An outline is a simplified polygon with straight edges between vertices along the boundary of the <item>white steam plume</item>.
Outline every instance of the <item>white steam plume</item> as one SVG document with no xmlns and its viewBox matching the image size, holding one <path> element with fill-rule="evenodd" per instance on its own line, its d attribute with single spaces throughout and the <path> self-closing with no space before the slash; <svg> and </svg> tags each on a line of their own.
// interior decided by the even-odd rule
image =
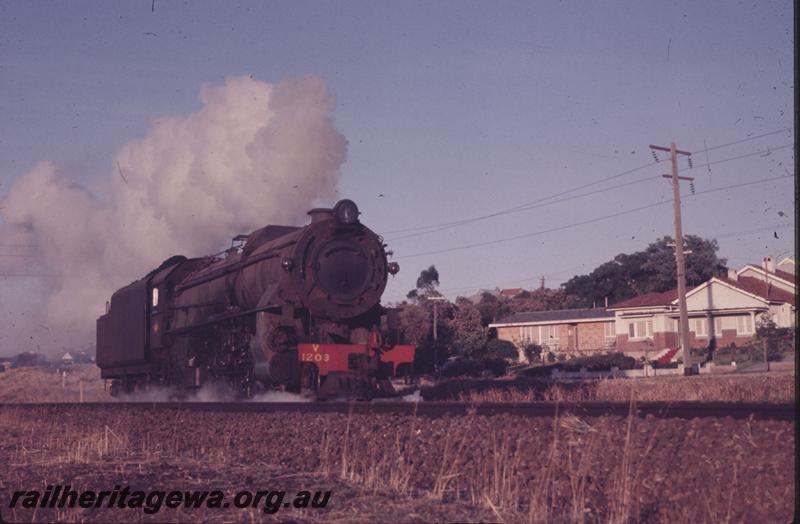
<svg viewBox="0 0 800 524">
<path fill-rule="evenodd" d="M 0 243 L 16 242 L 35 245 L 38 265 L 12 258 L 0 261 L 9 273 L 33 272 L 58 276 L 37 281 L 3 278 L 3 308 L 0 324 L 0 353 L 7 354 L 32 348 L 11 346 L 37 339 L 50 345 L 85 344 L 93 340 L 96 317 L 103 313 L 105 302 L 116 289 L 140 277 L 173 254 L 196 256 L 210 254 L 224 247 L 230 236 L 269 224 L 303 224 L 306 211 L 318 202 L 328 203 L 335 198 L 341 166 L 346 157 L 346 141 L 329 118 L 335 103 L 320 80 L 314 77 L 287 80 L 274 85 L 243 77 L 227 78 L 223 86 L 204 86 L 199 94 L 204 107 L 190 116 L 157 119 L 145 138 L 127 143 L 116 152 L 108 177 L 84 188 L 61 176 L 58 167 L 45 160 L 14 181 L 0 208 L 5 224 L 0 224 Z M 34 290 L 45 302 L 24 320 L 18 310 L 31 299 L 25 297 L 26 289 Z"/>
</svg>

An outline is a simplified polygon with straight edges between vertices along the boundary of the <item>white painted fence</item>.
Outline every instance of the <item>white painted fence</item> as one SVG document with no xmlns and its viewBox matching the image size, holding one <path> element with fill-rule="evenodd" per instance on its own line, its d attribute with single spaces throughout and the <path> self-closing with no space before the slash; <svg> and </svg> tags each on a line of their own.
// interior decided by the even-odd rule
<svg viewBox="0 0 800 524">
<path fill-rule="evenodd" d="M 614 367 L 609 371 L 589 371 L 585 368 L 581 368 L 581 370 L 576 372 L 566 372 L 555 369 L 551 373 L 552 378 L 563 379 L 585 379 L 626 378 L 639 378 L 674 375 L 681 376 L 685 374 L 684 366 L 680 365 L 676 368 L 655 368 L 649 365 L 645 365 L 643 369 L 623 370 Z M 728 373 L 736 370 L 735 364 L 727 366 L 716 366 L 712 363 L 708 363 L 703 366 L 695 366 L 696 370 L 695 373 L 704 374 Z"/>
</svg>

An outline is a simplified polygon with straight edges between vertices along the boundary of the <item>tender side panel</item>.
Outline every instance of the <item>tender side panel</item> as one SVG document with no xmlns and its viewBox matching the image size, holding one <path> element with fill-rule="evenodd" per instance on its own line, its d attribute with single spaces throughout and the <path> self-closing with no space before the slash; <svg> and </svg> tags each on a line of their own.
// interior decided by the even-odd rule
<svg viewBox="0 0 800 524">
<path fill-rule="evenodd" d="M 105 314 L 97 319 L 97 327 L 96 354 L 97 365 L 101 367 L 105 366 L 104 362 L 111 351 L 110 335 L 110 314 Z"/>
<path fill-rule="evenodd" d="M 147 306 L 147 280 L 140 280 L 118 291 L 112 296 L 109 313 L 98 320 L 98 341 L 97 362 L 99 367 L 104 368 L 145 364 L 148 356 L 146 348 L 147 326 L 146 312 Z"/>
</svg>

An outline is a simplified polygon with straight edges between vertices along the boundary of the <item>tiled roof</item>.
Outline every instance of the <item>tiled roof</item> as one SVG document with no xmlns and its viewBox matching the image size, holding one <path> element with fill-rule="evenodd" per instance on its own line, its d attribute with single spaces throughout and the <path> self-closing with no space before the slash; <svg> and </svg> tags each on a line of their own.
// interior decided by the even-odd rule
<svg viewBox="0 0 800 524">
<path fill-rule="evenodd" d="M 660 306 L 666 306 L 671 304 L 678 296 L 677 289 L 664 292 L 656 292 L 644 294 L 609 306 L 612 309 L 616 309 L 637 307 Z"/>
<path fill-rule="evenodd" d="M 503 319 L 493 324 L 535 323 L 533 322 L 557 322 L 571 320 L 590 320 L 595 319 L 599 320 L 612 319 L 615 312 L 597 308 L 599 309 L 573 309 L 517 313 Z"/>
<path fill-rule="evenodd" d="M 774 275 L 777 277 L 790 282 L 796 285 L 796 277 L 794 274 L 779 269 L 775 269 L 774 273 L 769 273 Z M 748 263 L 745 267 L 746 268 L 748 267 L 753 268 L 762 272 L 766 271 L 760 266 L 752 263 Z"/>
<path fill-rule="evenodd" d="M 517 295 L 523 291 L 523 289 L 521 288 L 513 288 L 509 289 L 504 289 L 500 291 L 501 295 L 509 297 L 513 297 Z"/>
<path fill-rule="evenodd" d="M 743 291 L 774 302 L 784 302 L 796 305 L 795 297 L 793 293 L 784 290 L 775 286 L 769 286 L 769 294 L 767 295 L 767 287 L 765 281 L 752 277 L 740 277 L 736 281 L 722 277 L 717 277 L 717 279 Z M 643 307 L 666 306 L 672 304 L 677 298 L 677 289 L 661 293 L 649 293 L 609 306 L 613 310 L 627 308 Z M 689 288 L 686 293 L 691 292 Z"/>
<path fill-rule="evenodd" d="M 773 285 L 769 285 L 769 291 L 767 294 L 767 284 L 765 281 L 751 277 L 739 277 L 736 281 L 725 278 L 719 278 L 723 281 L 732 286 L 752 294 L 771 301 L 780 302 L 786 302 L 795 305 L 795 297 L 793 293 L 784 290 Z"/>
<path fill-rule="evenodd" d="M 778 277 L 788 281 L 794 284 L 796 284 L 796 277 L 794 274 L 781 270 L 776 269 L 774 274 Z"/>
</svg>

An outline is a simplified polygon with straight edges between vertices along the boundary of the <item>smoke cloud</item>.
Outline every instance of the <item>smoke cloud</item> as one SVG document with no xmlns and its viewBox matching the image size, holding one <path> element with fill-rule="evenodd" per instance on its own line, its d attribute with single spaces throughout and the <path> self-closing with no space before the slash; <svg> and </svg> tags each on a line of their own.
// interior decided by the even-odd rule
<svg viewBox="0 0 800 524">
<path fill-rule="evenodd" d="M 29 349 L 84 345 L 93 341 L 96 320 L 113 291 L 137 279 L 174 253 L 197 257 L 224 249 L 233 235 L 269 224 L 302 224 L 308 209 L 319 203 L 329 204 L 336 196 L 340 169 L 345 159 L 347 143 L 330 118 L 335 103 L 319 78 L 307 77 L 269 84 L 246 77 L 231 77 L 220 86 L 204 86 L 200 91 L 201 110 L 188 116 L 156 119 L 146 137 L 124 144 L 114 155 L 107 177 L 87 187 L 72 182 L 50 161 L 43 161 L 14 181 L 1 205 L 0 245 L 33 246 L 34 260 L 10 257 L 0 260 L 3 274 L 39 274 L 39 278 L 0 277 L 4 289 L 0 325 L 0 353 L 7 354 Z"/>
</svg>

